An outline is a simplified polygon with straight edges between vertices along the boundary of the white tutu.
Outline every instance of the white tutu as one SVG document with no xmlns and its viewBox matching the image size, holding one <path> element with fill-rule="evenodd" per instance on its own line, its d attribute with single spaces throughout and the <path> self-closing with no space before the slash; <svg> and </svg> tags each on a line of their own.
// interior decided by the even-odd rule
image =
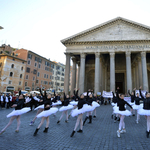
<svg viewBox="0 0 150 150">
<path fill-rule="evenodd" d="M 136 104 L 134 102 L 132 103 L 133 102 L 128 103 L 132 106 Z"/>
<path fill-rule="evenodd" d="M 117 105 L 117 103 L 113 103 L 113 101 L 111 104 L 113 107 Z"/>
<path fill-rule="evenodd" d="M 132 106 L 134 110 L 138 110 L 142 108 L 143 108 L 143 104 L 137 105 L 136 104 Z"/>
<path fill-rule="evenodd" d="M 86 112 L 92 111 L 93 110 L 92 106 L 88 105 L 89 104 L 84 104 L 82 108 L 80 109 L 77 108 L 72 111 L 71 116 L 74 117 L 80 114 L 82 114 Z"/>
<path fill-rule="evenodd" d="M 70 104 L 73 105 L 78 105 L 78 102 L 74 101 L 71 101 Z"/>
<path fill-rule="evenodd" d="M 14 110 L 10 113 L 7 115 L 7 119 L 9 117 L 21 115 L 31 110 L 30 107 L 26 107 L 24 108 L 23 108 L 19 110 Z"/>
<path fill-rule="evenodd" d="M 123 115 L 126 116 L 130 116 L 131 114 L 132 113 L 128 110 L 122 111 L 119 110 L 119 108 L 118 106 L 115 110 L 114 108 L 114 113 L 117 114 Z"/>
<path fill-rule="evenodd" d="M 115 109 L 119 110 L 119 106 L 118 108 L 117 104 L 113 107 L 113 111 L 117 110 Z"/>
<path fill-rule="evenodd" d="M 100 106 L 97 102 L 93 101 L 92 104 L 92 108 L 93 106 L 95 110 L 96 107 L 100 107 Z"/>
<path fill-rule="evenodd" d="M 41 113 L 37 115 L 37 118 L 43 117 L 47 117 L 51 115 L 52 114 L 56 113 L 58 110 L 58 108 L 54 107 L 52 108 L 48 109 L 50 110 L 45 110 L 41 112 Z"/>
<path fill-rule="evenodd" d="M 54 103 L 53 101 L 52 106 L 62 105 L 61 104 L 63 103 L 61 101 L 58 101 Z"/>
<path fill-rule="evenodd" d="M 150 116 L 150 110 L 147 110 L 142 108 L 138 110 L 138 114 L 141 115 Z"/>
<path fill-rule="evenodd" d="M 61 111 L 65 111 L 73 108 L 73 106 L 71 105 L 67 105 L 69 106 L 63 106 L 58 110 Z"/>
<path fill-rule="evenodd" d="M 40 105 L 33 110 L 41 109 L 44 109 L 44 104 L 42 105 Z"/>
</svg>

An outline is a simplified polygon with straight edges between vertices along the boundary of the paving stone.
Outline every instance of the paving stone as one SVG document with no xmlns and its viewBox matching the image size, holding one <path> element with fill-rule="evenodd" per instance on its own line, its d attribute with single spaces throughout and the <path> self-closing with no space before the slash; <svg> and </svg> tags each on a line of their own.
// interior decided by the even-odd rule
<svg viewBox="0 0 150 150">
<path fill-rule="evenodd" d="M 32 136 L 41 119 L 37 119 L 33 126 L 29 126 L 30 121 L 33 119 L 36 114 L 36 110 L 22 115 L 21 118 L 21 124 L 19 133 L 14 133 L 17 125 L 16 120 L 11 125 L 0 137 L 0 150 L 43 150 L 47 149 L 54 150 L 99 150 L 103 149 L 107 150 L 111 149 L 116 150 L 123 150 L 127 149 L 131 150 L 141 149 L 139 150 L 149 149 L 150 139 L 146 139 L 146 121 L 143 115 L 140 118 L 139 124 L 136 124 L 135 119 L 136 121 L 136 115 L 134 118 L 133 116 L 129 117 L 125 117 L 125 121 L 126 129 L 127 133 L 121 134 L 121 138 L 118 138 L 116 132 L 118 129 L 119 122 L 114 123 L 111 118 L 112 110 L 112 106 L 108 105 L 101 105 L 97 110 L 97 118 L 94 118 L 92 124 L 86 123 L 83 129 L 83 133 L 78 133 L 76 132 L 73 138 L 69 137 L 74 128 L 76 122 L 76 118 L 70 118 L 69 123 L 65 123 L 65 116 L 62 120 L 59 125 L 56 123 L 60 116 L 62 112 L 57 112 L 57 117 L 50 116 L 50 122 L 49 129 L 48 133 L 43 133 L 44 127 L 45 129 L 46 121 L 43 125 L 39 131 L 36 137 Z M 14 109 L 9 109 L 1 110 L 0 108 L 0 125 L 1 129 L 9 122 L 9 118 L 6 118 L 6 115 Z M 85 117 L 85 113 L 83 117 Z"/>
</svg>

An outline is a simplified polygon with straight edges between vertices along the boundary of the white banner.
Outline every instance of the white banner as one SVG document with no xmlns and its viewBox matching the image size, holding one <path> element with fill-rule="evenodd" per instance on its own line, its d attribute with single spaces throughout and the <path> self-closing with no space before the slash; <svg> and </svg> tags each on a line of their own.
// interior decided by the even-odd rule
<svg viewBox="0 0 150 150">
<path fill-rule="evenodd" d="M 101 95 L 101 92 L 97 92 L 97 95 Z"/>
<path fill-rule="evenodd" d="M 131 97 L 124 97 L 124 100 L 129 103 L 131 102 Z"/>
<path fill-rule="evenodd" d="M 112 90 L 111 92 L 109 92 L 103 91 L 103 97 L 106 98 L 113 98 Z"/>
</svg>

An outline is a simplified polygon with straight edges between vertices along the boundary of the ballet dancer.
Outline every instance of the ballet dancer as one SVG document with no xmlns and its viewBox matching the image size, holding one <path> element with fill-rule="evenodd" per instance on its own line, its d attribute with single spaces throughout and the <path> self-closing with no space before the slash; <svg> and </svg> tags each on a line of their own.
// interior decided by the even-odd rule
<svg viewBox="0 0 150 150">
<path fill-rule="evenodd" d="M 29 107 L 23 108 L 24 104 L 24 98 L 22 94 L 20 94 L 19 99 L 19 100 L 15 105 L 14 103 L 11 107 L 16 109 L 14 110 L 9 114 L 8 113 L 7 118 L 10 117 L 11 117 L 9 123 L 1 130 L 0 135 L 5 132 L 5 131 L 12 123 L 16 118 L 17 122 L 17 130 L 16 128 L 15 132 L 19 132 L 19 128 L 21 123 L 20 118 L 21 115 L 31 110 L 30 109 Z"/>
<path fill-rule="evenodd" d="M 117 136 L 120 137 L 120 133 L 126 133 L 124 120 L 125 116 L 127 116 L 131 115 L 131 112 L 125 109 L 125 104 L 126 104 L 132 109 L 133 109 L 131 105 L 124 100 L 124 95 L 122 94 L 121 93 L 119 98 L 119 92 L 118 94 L 119 86 L 117 89 L 117 93 L 116 93 L 118 100 L 118 104 L 119 108 L 116 107 L 114 111 L 114 113 L 119 114 L 120 117 L 119 130 L 117 130 Z"/>
<path fill-rule="evenodd" d="M 145 92 L 147 93 L 145 95 L 146 97 L 143 96 L 141 92 L 141 88 L 142 88 L 141 86 L 139 90 L 140 94 L 140 95 L 143 101 L 143 108 L 139 109 L 138 111 L 139 115 L 144 115 L 147 121 L 147 124 L 146 137 L 149 138 L 150 130 L 150 93 Z"/>
</svg>

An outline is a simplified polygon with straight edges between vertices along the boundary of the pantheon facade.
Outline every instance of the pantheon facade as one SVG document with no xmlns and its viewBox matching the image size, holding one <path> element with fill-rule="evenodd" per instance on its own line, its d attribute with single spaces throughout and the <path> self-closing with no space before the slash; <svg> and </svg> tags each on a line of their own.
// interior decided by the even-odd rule
<svg viewBox="0 0 150 150">
<path fill-rule="evenodd" d="M 80 94 L 90 89 L 94 89 L 95 93 L 104 91 L 108 91 L 115 90 L 119 85 L 121 93 L 127 93 L 128 89 L 139 88 L 139 86 L 142 86 L 144 91 L 145 90 L 149 91 L 150 83 L 150 65 L 150 27 L 130 20 L 119 17 L 116 18 L 84 31 L 67 38 L 61 41 L 66 47 L 66 54 L 65 82 L 64 86 L 65 92 L 68 93 L 69 91 L 70 67 L 70 61 L 72 58 L 73 64 L 72 69 L 71 90 L 71 94 L 73 93 L 73 89 L 77 86 L 80 90 Z M 78 66 L 78 74 L 76 72 Z"/>
</svg>

